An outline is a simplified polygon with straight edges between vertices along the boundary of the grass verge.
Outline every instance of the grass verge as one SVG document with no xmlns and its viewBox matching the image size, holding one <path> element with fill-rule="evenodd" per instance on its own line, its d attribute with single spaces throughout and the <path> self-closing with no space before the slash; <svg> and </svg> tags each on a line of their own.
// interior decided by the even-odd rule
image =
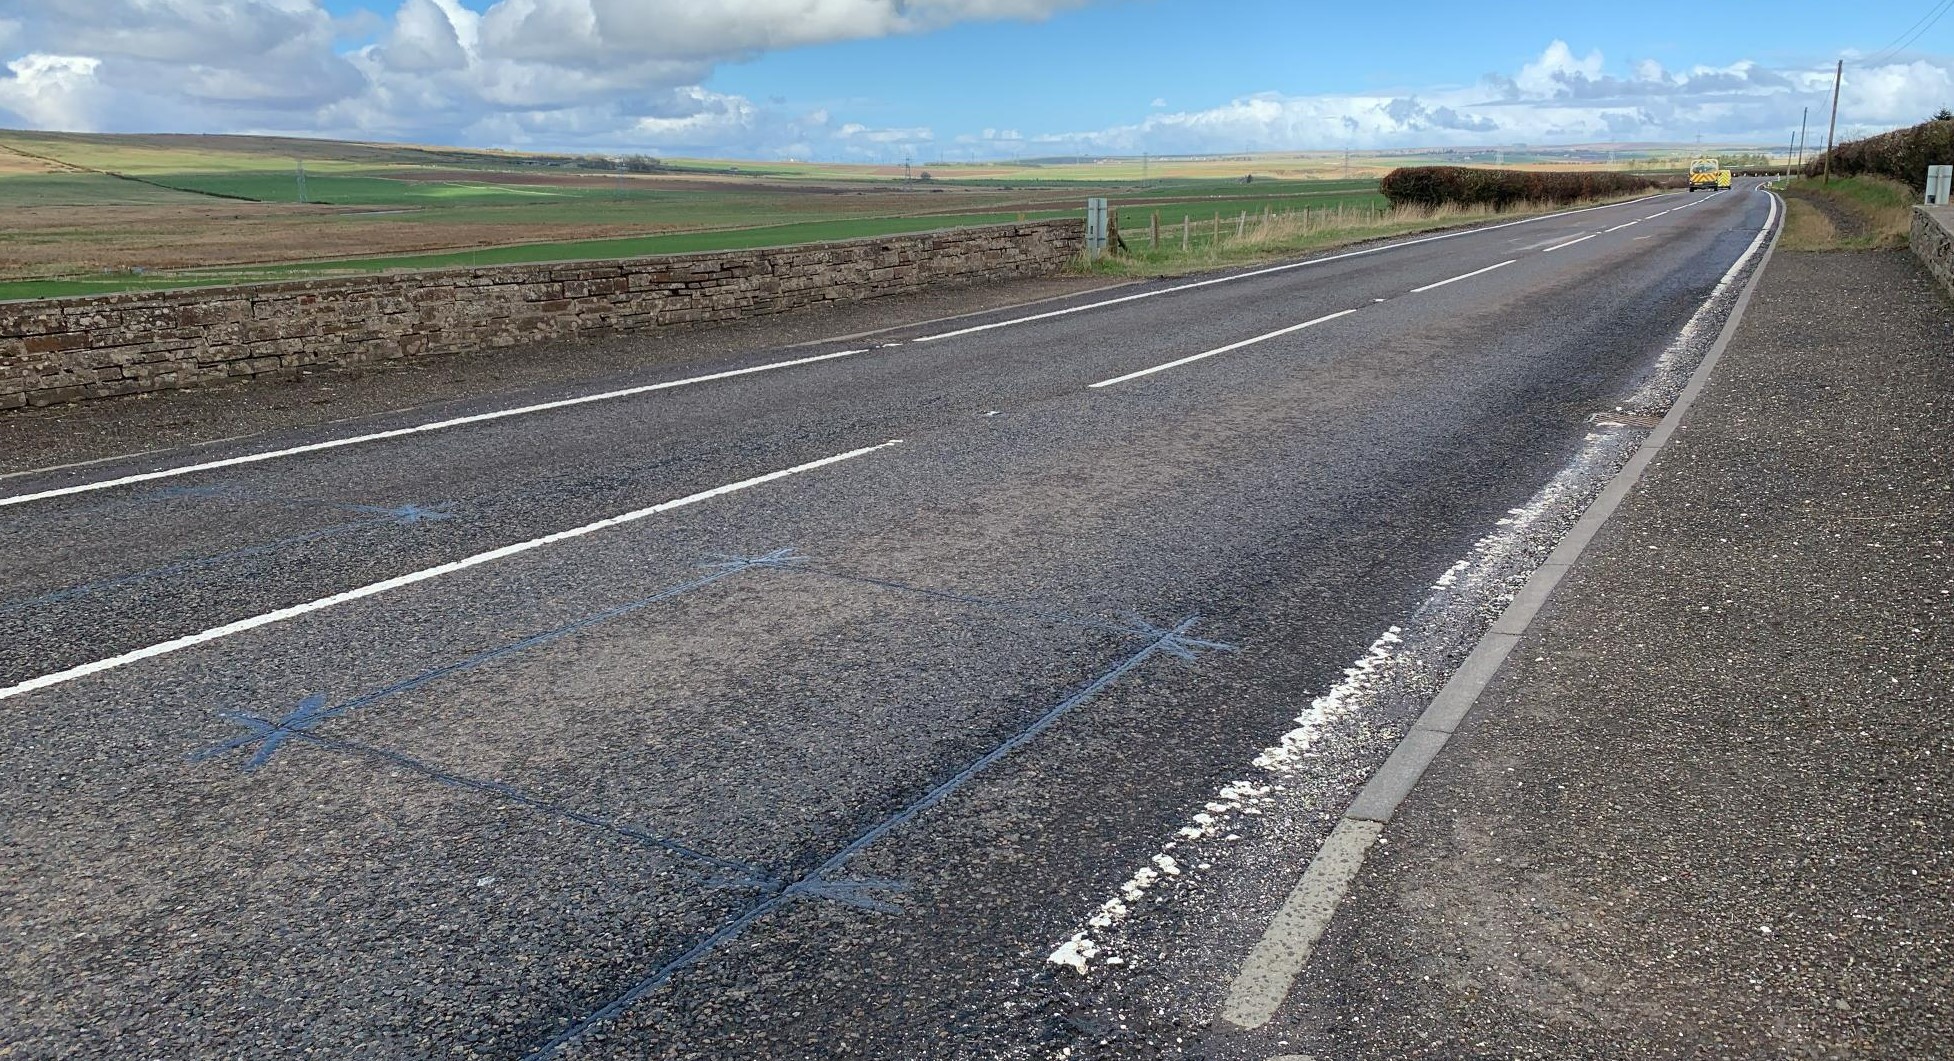
<svg viewBox="0 0 1954 1061">
<path fill-rule="evenodd" d="M 1077 266 L 1082 273 L 1122 277 L 1173 276 L 1231 266 L 1257 264 L 1378 239 L 1465 226 L 1493 220 L 1512 220 L 1644 197 L 1645 192 L 1561 205 L 1533 204 L 1497 212 L 1489 206 L 1347 210 L 1310 209 L 1198 220 L 1182 215 L 1171 223 L 1163 216 L 1155 242 L 1152 214 L 1126 210 L 1121 219 L 1121 236 L 1128 250 Z"/>
<path fill-rule="evenodd" d="M 1782 244 L 1787 250 L 1818 251 L 1889 249 L 1907 245 L 1916 193 L 1905 184 L 1875 176 L 1857 176 L 1825 182 L 1811 178 L 1797 178 L 1780 186 L 1786 198 L 1788 210 Z"/>
</svg>

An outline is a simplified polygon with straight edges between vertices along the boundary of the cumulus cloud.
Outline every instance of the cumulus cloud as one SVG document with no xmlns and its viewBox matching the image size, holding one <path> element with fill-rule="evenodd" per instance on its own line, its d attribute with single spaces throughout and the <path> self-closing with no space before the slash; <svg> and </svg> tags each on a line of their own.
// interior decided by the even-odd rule
<svg viewBox="0 0 1954 1061">
<path fill-rule="evenodd" d="M 1517 72 L 1488 74 L 1477 84 L 1391 94 L 1295 96 L 1271 92 L 1241 97 L 1207 109 L 1151 114 L 1132 124 L 1034 138 L 1050 153 L 1099 152 L 1205 153 L 1249 150 L 1286 150 L 1640 141 L 1686 142 L 1695 139 L 1781 143 L 1806 105 L 1817 115 L 1830 105 L 1831 65 L 1776 69 L 1750 61 L 1672 71 L 1649 59 L 1634 63 L 1614 74 L 1599 49 L 1579 56 L 1566 42 L 1555 40 Z M 1954 98 L 1954 67 L 1925 59 L 1849 69 L 1842 99 L 1841 134 L 1851 135 L 1916 122 Z"/>
<path fill-rule="evenodd" d="M 571 148 L 758 154 L 826 152 L 846 157 L 877 157 L 930 142 L 930 129 L 874 129 L 835 120 L 824 110 L 796 113 L 703 88 L 716 65 L 779 49 L 931 31 L 964 21 L 1040 19 L 1091 0 L 536 0 L 497 0 L 478 11 L 457 0 L 400 0 L 388 18 L 362 12 L 335 18 L 316 0 L 64 0 L 26 10 L 24 0 L 0 0 L 0 63 L 11 61 L 11 78 L 0 81 L 0 107 L 19 124 L 82 129 L 268 131 Z"/>
<path fill-rule="evenodd" d="M 20 124 L 37 127 L 85 130 L 92 128 L 92 118 L 100 93 L 94 74 L 100 63 L 95 58 L 33 53 L 7 63 L 10 77 L 0 78 L 0 115 L 11 114 L 17 116 Z"/>
<path fill-rule="evenodd" d="M 1268 90 L 1202 108 L 1176 110 L 1157 97 L 1125 123 L 1071 132 L 1029 127 L 1038 114 L 986 115 L 988 128 L 871 127 L 850 115 L 722 93 L 706 87 L 716 67 L 772 50 L 933 31 L 962 21 L 1041 19 L 1092 0 L 501 0 L 466 7 L 463 0 L 392 0 L 384 13 L 333 16 L 316 0 L 34 0 L 0 0 L 0 122 L 75 129 L 275 132 L 538 148 L 756 157 L 815 157 L 886 161 L 913 154 L 950 159 L 1053 153 L 1178 153 L 1635 140 L 1744 139 L 1775 143 L 1802 106 L 1828 103 L 1830 67 L 1767 67 L 1749 60 L 1672 70 L 1650 60 L 1612 64 L 1600 50 L 1580 51 L 1557 39 L 1517 70 L 1489 73 L 1476 83 L 1383 93 L 1297 95 Z M 1842 130 L 1867 129 L 1914 121 L 1954 99 L 1954 66 L 1921 59 L 1848 70 Z"/>
</svg>

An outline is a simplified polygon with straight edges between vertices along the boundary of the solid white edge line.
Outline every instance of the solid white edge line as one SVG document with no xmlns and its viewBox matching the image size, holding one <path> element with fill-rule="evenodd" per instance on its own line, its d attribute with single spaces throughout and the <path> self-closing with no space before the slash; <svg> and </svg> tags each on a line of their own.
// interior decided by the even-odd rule
<svg viewBox="0 0 1954 1061">
<path fill-rule="evenodd" d="M 1519 259 L 1512 259 L 1461 275 L 1452 277 L 1435 283 L 1412 289 L 1410 293 L 1421 293 L 1480 275 L 1515 263 Z"/>
<path fill-rule="evenodd" d="M 1601 234 L 1599 233 L 1592 233 L 1546 248 L 1541 253 L 1548 253 L 1583 242 L 1596 238 Z"/>
<path fill-rule="evenodd" d="M 1276 1015 L 1357 877 L 1370 847 L 1396 815 L 1397 809 L 1503 667 L 1506 656 L 1533 625 L 1540 606 L 1636 484 L 1704 388 L 1736 332 L 1776 244 L 1779 198 L 1773 194 L 1765 226 L 1719 282 L 1718 291 L 1764 248 L 1764 255 L 1723 325 L 1721 332 L 1660 424 L 1584 512 L 1555 549 L 1444 684 L 1390 758 L 1407 764 L 1398 771 L 1390 759 L 1372 776 L 1333 829 L 1330 837 L 1345 836 L 1341 847 L 1324 844 L 1322 866 L 1314 857 L 1233 979 L 1219 1019 L 1245 1031 L 1260 1028 Z M 1460 720 L 1448 729 L 1429 728 L 1432 719 L 1454 715 Z M 1518 632 L 1496 633 L 1516 615 Z M 1378 805 L 1376 811 L 1359 809 L 1366 802 Z"/>
<path fill-rule="evenodd" d="M 457 560 L 337 593 L 326 597 L 253 616 L 104 659 L 31 679 L 0 690 L 0 701 L 244 632 L 400 588 L 691 505 L 793 475 L 856 458 L 899 444 L 902 440 L 894 439 L 695 493 L 555 533 L 493 549 Z"/>
<path fill-rule="evenodd" d="M 858 355 L 869 351 L 860 349 L 830 353 L 564 399 L 343 438 L 142 473 L 116 478 L 0 498 L 1 507 L 99 490 L 361 444 L 631 396 Z"/>
<path fill-rule="evenodd" d="M 1356 308 L 1333 313 L 1255 337 L 1099 382 L 1088 384 L 1093 389 L 1106 387 L 1170 369 L 1269 340 L 1357 312 Z"/>
<path fill-rule="evenodd" d="M 1397 242 L 1371 248 L 1248 271 L 1048 312 L 984 324 L 915 339 L 912 343 L 925 343 L 1044 320 L 1154 297 L 1301 268 L 1370 255 L 1436 241 L 1499 230 L 1508 227 L 1573 216 L 1592 211 L 1632 205 L 1673 193 L 1660 192 L 1631 200 L 1542 215 L 1493 225 L 1482 226 Z"/>
</svg>

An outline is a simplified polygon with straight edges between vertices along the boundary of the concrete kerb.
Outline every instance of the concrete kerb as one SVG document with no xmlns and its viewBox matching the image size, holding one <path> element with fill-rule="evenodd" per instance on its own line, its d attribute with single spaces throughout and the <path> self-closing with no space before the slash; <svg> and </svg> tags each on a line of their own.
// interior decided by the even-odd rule
<svg viewBox="0 0 1954 1061">
<path fill-rule="evenodd" d="M 1233 983 L 1219 1016 L 1222 1022 L 1245 1031 L 1262 1027 L 1274 1016 L 1361 869 L 1367 851 L 1474 706 L 1560 582 L 1669 440 L 1720 362 L 1775 251 L 1783 222 L 1779 211 L 1764 252 L 1711 347 L 1664 418 L 1599 495 L 1449 679 L 1390 756 L 1360 792 L 1285 901 Z"/>
</svg>

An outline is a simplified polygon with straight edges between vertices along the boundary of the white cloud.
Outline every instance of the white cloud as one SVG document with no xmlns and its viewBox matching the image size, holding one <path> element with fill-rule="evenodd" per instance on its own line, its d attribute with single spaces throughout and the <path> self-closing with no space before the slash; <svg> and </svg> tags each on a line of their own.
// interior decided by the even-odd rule
<svg viewBox="0 0 1954 1061">
<path fill-rule="evenodd" d="M 1149 114 L 1135 123 L 1070 134 L 1050 134 L 1035 138 L 1049 153 L 1205 153 L 1225 151 L 1641 141 L 1687 142 L 1699 137 L 1715 141 L 1784 142 L 1803 106 L 1820 115 L 1829 104 L 1831 66 L 1775 69 L 1749 61 L 1672 72 L 1650 59 L 1632 64 L 1628 76 L 1614 76 L 1599 50 L 1580 56 L 1558 39 L 1513 75 L 1490 74 L 1475 85 L 1390 94 L 1296 96 L 1262 92 L 1202 110 Z M 1841 137 L 1917 122 L 1954 99 L 1954 66 L 1924 60 L 1848 70 L 1841 106 Z"/>
<path fill-rule="evenodd" d="M 26 124 L 49 127 L 284 132 L 654 152 L 886 156 L 932 140 L 931 129 L 873 129 L 834 120 L 825 109 L 799 114 L 702 88 L 716 65 L 773 50 L 837 41 L 929 32 L 964 20 L 1039 19 L 1091 0 L 527 0 L 496 0 L 478 13 L 456 0 L 400 0 L 390 16 L 331 17 L 317 0 L 64 0 L 0 23 L 0 62 L 16 56 L 13 78 L 0 82 L 0 106 Z M 13 11 L 19 0 L 0 0 L 0 10 Z"/>
<path fill-rule="evenodd" d="M 472 43 L 475 33 L 475 16 L 464 9 L 444 7 L 433 0 L 405 0 L 399 9 L 392 27 L 376 54 L 388 69 L 412 73 L 425 73 L 462 69 L 468 65 L 468 51 L 464 49 L 458 24 L 466 26 Z"/>
<path fill-rule="evenodd" d="M 1044 17 L 1058 10 L 1078 6 L 1084 0 L 719 0 L 713 4 L 689 0 L 498 0 L 483 19 L 483 42 L 489 55 L 520 60 L 631 65 L 646 60 L 716 61 L 802 46 L 924 32 L 962 21 Z"/>
<path fill-rule="evenodd" d="M 10 113 L 19 117 L 20 123 L 34 127 L 88 130 L 94 128 L 96 112 L 103 100 L 94 76 L 99 64 L 94 58 L 33 53 L 7 63 L 10 78 L 0 78 L 0 114 Z"/>
<path fill-rule="evenodd" d="M 1489 74 L 1476 84 L 1377 93 L 1300 95 L 1261 91 L 1204 108 L 1175 110 L 1158 97 L 1128 123 L 1071 133 L 1025 126 L 1039 114 L 998 113 L 982 129 L 871 128 L 841 107 L 798 110 L 781 100 L 757 101 L 705 88 L 717 66 L 772 50 L 929 31 L 962 21 L 1042 18 L 1092 0 L 497 0 L 478 11 L 457 0 L 402 0 L 385 16 L 331 17 L 317 0 L 63 0 L 26 10 L 21 0 L 0 0 L 0 121 L 47 127 L 139 130 L 279 132 L 555 149 L 889 161 L 913 153 L 952 159 L 1049 153 L 1208 153 L 1222 151 L 1690 139 L 1778 141 L 1800 106 L 1829 103 L 1830 66 L 1772 68 L 1748 61 L 1673 71 L 1650 59 L 1611 66 L 1602 52 L 1554 41 L 1516 71 Z M 1841 127 L 1845 133 L 1909 123 L 1954 100 L 1954 66 L 1921 60 L 1848 70 Z"/>
</svg>

